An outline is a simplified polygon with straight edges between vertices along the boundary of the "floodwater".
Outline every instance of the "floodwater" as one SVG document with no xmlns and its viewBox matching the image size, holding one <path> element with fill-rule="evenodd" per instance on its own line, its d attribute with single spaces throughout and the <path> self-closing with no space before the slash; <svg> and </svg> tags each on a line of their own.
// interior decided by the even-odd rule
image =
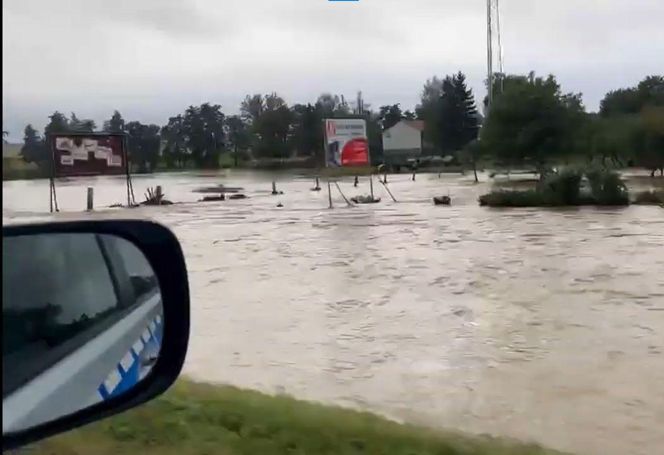
<svg viewBox="0 0 664 455">
<path fill-rule="evenodd" d="M 496 210 L 477 207 L 476 199 L 488 185 L 473 185 L 469 177 L 418 175 L 415 183 L 406 175 L 390 176 L 390 188 L 400 203 L 393 203 L 377 181 L 374 189 L 384 200 L 379 204 L 348 208 L 336 193 L 334 211 L 327 208 L 327 191 L 311 192 L 312 179 L 276 174 L 228 173 L 216 174 L 165 174 L 133 179 L 138 200 L 148 185 L 162 184 L 167 197 L 180 205 L 97 212 L 96 217 L 151 217 L 172 228 L 183 244 L 190 274 L 192 305 L 192 337 L 184 372 L 197 379 L 230 384 L 377 411 L 393 418 L 439 427 L 514 437 L 568 451 L 592 455 L 653 454 L 664 449 L 664 211 L 658 207 L 552 210 L 515 209 Z M 47 181 L 3 182 L 3 224 L 49 219 Z M 124 181 L 116 177 L 58 183 L 59 219 L 84 218 L 85 187 L 93 186 L 98 207 L 126 200 Z M 196 187 L 221 183 L 243 186 L 250 199 L 197 205 Z M 365 177 L 357 190 L 348 178 L 339 184 L 348 197 L 370 191 Z M 451 194 L 453 207 L 434 207 L 430 197 Z M 270 181 L 275 178 L 284 196 L 270 196 Z"/>
</svg>

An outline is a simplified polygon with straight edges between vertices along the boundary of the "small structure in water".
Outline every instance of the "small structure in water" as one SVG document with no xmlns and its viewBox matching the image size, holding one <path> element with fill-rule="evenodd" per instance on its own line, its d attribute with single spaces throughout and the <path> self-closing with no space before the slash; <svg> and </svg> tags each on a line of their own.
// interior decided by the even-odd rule
<svg viewBox="0 0 664 455">
<path fill-rule="evenodd" d="M 282 195 L 284 194 L 283 191 L 281 191 L 277 190 L 276 183 L 274 180 L 272 183 L 272 190 L 271 194 L 274 195 Z"/>
<path fill-rule="evenodd" d="M 356 196 L 351 198 L 351 201 L 356 204 L 368 204 L 379 203 L 381 200 L 381 198 L 377 198 L 370 195 L 364 195 L 366 196 L 359 195 L 361 196 Z"/>
<path fill-rule="evenodd" d="M 448 206 L 451 205 L 451 200 L 450 196 L 441 196 L 439 197 L 434 197 L 433 199 L 434 205 L 444 205 Z"/>
<path fill-rule="evenodd" d="M 237 193 L 245 189 L 241 187 L 227 187 L 221 184 L 215 186 L 199 188 L 193 191 L 197 193 L 218 194 L 233 193 Z"/>
<path fill-rule="evenodd" d="M 207 202 L 222 201 L 226 200 L 225 194 L 221 194 L 219 195 L 207 196 L 203 197 L 204 198 L 198 201 L 200 202 Z"/>
</svg>

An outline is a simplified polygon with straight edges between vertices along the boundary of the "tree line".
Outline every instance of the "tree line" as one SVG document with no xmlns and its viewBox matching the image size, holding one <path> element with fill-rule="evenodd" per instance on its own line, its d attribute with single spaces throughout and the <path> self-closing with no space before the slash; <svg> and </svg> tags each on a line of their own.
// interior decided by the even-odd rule
<svg viewBox="0 0 664 455">
<path fill-rule="evenodd" d="M 664 176 L 664 76 L 648 76 L 635 87 L 608 92 L 601 102 L 599 113 L 587 113 L 583 105 L 581 94 L 563 92 L 554 76 L 537 77 L 532 73 L 527 76 L 513 76 L 497 75 L 494 85 L 495 97 L 480 136 L 479 145 L 474 146 L 475 150 L 508 167 L 520 166 L 524 164 L 532 165 L 542 174 L 556 164 L 582 162 L 599 164 L 604 167 L 640 166 L 649 169 L 653 176 L 658 169 Z"/>
<path fill-rule="evenodd" d="M 664 76 L 648 76 L 636 86 L 608 92 L 602 101 L 599 113 L 587 113 L 580 94 L 564 93 L 554 76 L 496 74 L 493 80 L 494 101 L 489 110 L 486 97 L 482 103 L 486 119 L 480 114 L 472 91 L 468 88 L 465 75 L 459 72 L 442 78 L 434 77 L 426 81 L 420 95 L 420 103 L 412 110 L 402 110 L 399 103 L 381 106 L 376 111 L 361 101 L 349 102 L 342 96 L 324 93 L 313 103 L 288 105 L 277 93 L 247 95 L 241 103 L 238 115 L 226 115 L 219 104 L 204 103 L 199 106 L 189 106 L 184 112 L 169 118 L 166 125 L 145 124 L 138 121 L 126 121 L 117 110 L 102 126 L 101 131 L 127 133 L 131 163 L 139 173 L 153 171 L 160 165 L 170 168 L 217 168 L 222 154 L 229 153 L 235 165 L 250 159 L 308 158 L 317 163 L 323 162 L 323 118 L 352 117 L 366 119 L 372 163 L 383 163 L 382 132 L 403 120 L 424 120 L 424 153 L 434 155 L 450 155 L 475 168 L 480 160 L 507 167 L 532 166 L 543 174 L 558 163 L 585 161 L 617 166 L 636 165 L 664 173 Z M 49 133 L 90 132 L 98 130 L 94 121 L 54 111 L 42 135 L 29 124 L 25 129 L 22 158 L 47 168 L 49 157 L 45 138 Z"/>
</svg>

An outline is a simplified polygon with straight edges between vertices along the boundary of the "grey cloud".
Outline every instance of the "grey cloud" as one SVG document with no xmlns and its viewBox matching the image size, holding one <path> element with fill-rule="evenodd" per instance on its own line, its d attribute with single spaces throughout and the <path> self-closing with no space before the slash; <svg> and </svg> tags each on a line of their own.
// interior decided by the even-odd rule
<svg viewBox="0 0 664 455">
<path fill-rule="evenodd" d="M 130 26 L 156 31 L 168 36 L 179 38 L 190 36 L 210 37 L 229 32 L 229 23 L 220 24 L 211 18 L 206 10 L 207 6 L 195 1 L 189 0 L 68 0 L 53 1 L 33 0 L 14 0 L 3 3 L 3 10 L 28 17 L 36 21 L 43 20 L 57 21 L 62 19 L 82 24 L 92 24 L 96 27 L 117 27 L 126 28 Z"/>
<path fill-rule="evenodd" d="M 3 3 L 3 114 L 15 141 L 27 121 L 41 128 L 48 114 L 57 109 L 102 121 L 116 107 L 128 118 L 161 123 L 187 105 L 209 100 L 220 103 L 226 111 L 234 112 L 245 93 L 278 90 L 290 103 L 311 101 L 324 90 L 353 96 L 360 88 L 373 106 L 398 102 L 410 109 L 416 104 L 423 82 L 434 74 L 443 75 L 460 70 L 466 72 L 478 100 L 484 96 L 485 60 L 485 2 L 481 0 L 369 0 L 333 3 L 323 0 L 58 0 L 8 0 Z M 664 3 L 660 0 L 557 0 L 501 0 L 506 72 L 556 74 L 566 91 L 583 92 L 586 105 L 593 110 L 608 90 L 637 83 L 644 75 L 664 72 L 664 26 Z"/>
</svg>

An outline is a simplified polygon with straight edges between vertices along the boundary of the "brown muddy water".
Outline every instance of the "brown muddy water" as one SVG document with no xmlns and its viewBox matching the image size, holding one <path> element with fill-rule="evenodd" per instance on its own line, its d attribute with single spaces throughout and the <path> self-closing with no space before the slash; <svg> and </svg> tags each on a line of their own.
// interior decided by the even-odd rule
<svg viewBox="0 0 664 455">
<path fill-rule="evenodd" d="M 439 427 L 514 437 L 573 452 L 593 455 L 652 454 L 664 451 L 664 210 L 658 207 L 592 208 L 562 210 L 511 209 L 495 210 L 477 207 L 476 197 L 487 190 L 487 184 L 473 185 L 468 177 L 419 175 L 414 183 L 407 175 L 390 176 L 390 187 L 400 203 L 392 203 L 377 182 L 375 188 L 383 203 L 349 208 L 335 195 L 335 210 L 327 209 L 327 192 L 311 192 L 312 178 L 229 172 L 217 174 L 163 174 L 133 179 L 138 198 L 148 185 L 162 184 L 168 199 L 184 203 L 172 206 L 80 213 L 85 204 L 85 187 L 93 186 L 98 207 L 124 200 L 123 179 L 101 178 L 59 183 L 58 198 L 63 212 L 54 218 L 119 217 L 150 217 L 171 227 L 182 242 L 190 274 L 192 297 L 192 338 L 184 372 L 197 379 L 235 385 L 372 410 L 394 418 Z M 3 182 L 3 224 L 48 219 L 48 186 L 46 181 Z M 250 200 L 198 204 L 193 188 L 219 183 L 243 186 Z M 350 177 L 340 183 L 347 196 L 369 193 L 366 177 L 355 190 Z M 453 207 L 434 207 L 431 196 L 451 194 Z M 284 196 L 270 196 L 270 181 L 275 177 Z M 635 179 L 638 186 L 651 184 L 648 179 Z"/>
</svg>

